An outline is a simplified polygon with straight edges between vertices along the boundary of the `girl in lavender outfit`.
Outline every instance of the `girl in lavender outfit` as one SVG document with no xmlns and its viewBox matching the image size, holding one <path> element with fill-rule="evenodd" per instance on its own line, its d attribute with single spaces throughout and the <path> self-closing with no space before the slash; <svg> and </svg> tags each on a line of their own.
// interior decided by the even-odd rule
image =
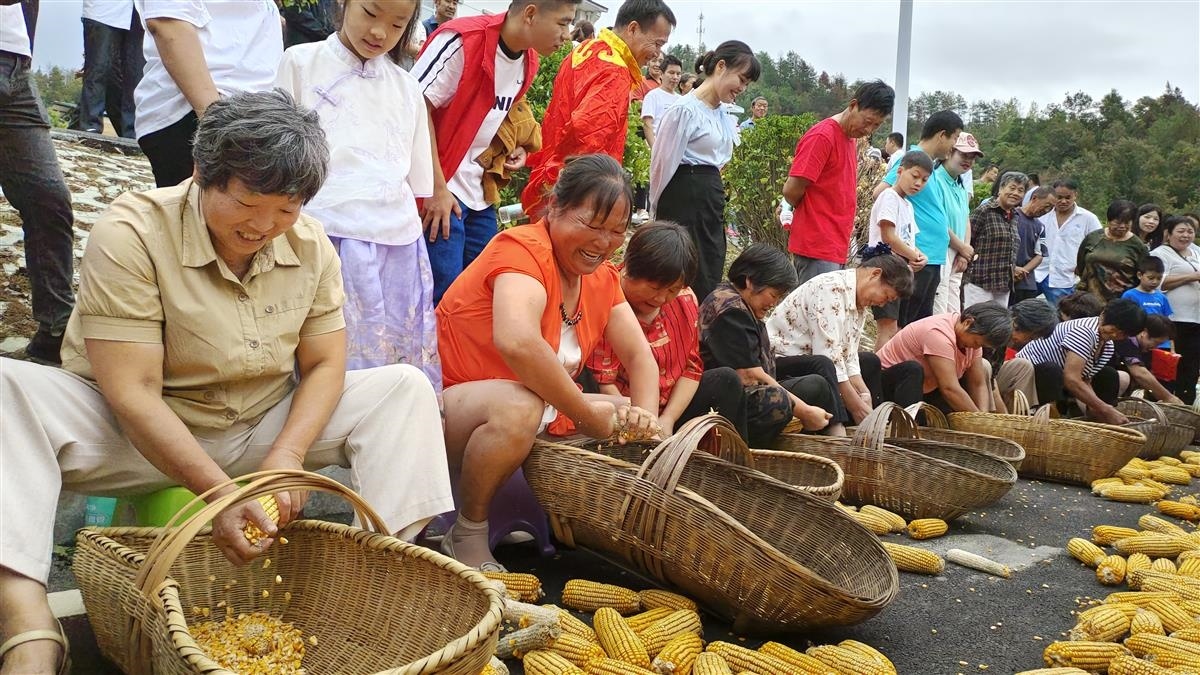
<svg viewBox="0 0 1200 675">
<path fill-rule="evenodd" d="M 406 362 L 423 370 L 440 394 L 442 382 L 432 298 L 432 276 L 415 199 L 432 194 L 432 155 L 425 104 L 416 80 L 398 65 L 416 22 L 417 0 L 344 0 L 342 27 L 325 41 L 295 46 L 285 52 L 275 85 L 289 91 L 299 102 L 317 111 L 330 147 L 330 178 L 304 210 L 321 221 L 339 253 L 347 297 L 344 310 L 347 327 L 347 368 L 356 369 Z"/>
</svg>

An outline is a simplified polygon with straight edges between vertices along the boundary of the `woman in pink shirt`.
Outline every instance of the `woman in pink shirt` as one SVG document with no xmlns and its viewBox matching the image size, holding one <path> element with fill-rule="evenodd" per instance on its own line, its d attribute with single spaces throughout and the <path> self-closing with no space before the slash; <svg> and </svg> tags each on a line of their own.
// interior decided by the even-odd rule
<svg viewBox="0 0 1200 675">
<path fill-rule="evenodd" d="M 1011 340 L 1012 318 L 1008 310 L 996 303 L 988 302 L 970 306 L 960 314 L 939 314 L 911 323 L 899 331 L 878 353 L 884 371 L 906 361 L 921 363 L 924 373 L 923 391 L 925 400 L 947 412 L 962 411 L 991 411 L 991 368 L 981 354 L 984 346 L 1002 350 Z"/>
</svg>

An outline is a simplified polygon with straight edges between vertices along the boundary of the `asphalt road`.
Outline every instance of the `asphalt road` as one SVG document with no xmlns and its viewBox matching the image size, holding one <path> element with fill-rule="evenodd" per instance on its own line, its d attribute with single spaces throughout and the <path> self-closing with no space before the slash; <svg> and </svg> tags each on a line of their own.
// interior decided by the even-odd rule
<svg viewBox="0 0 1200 675">
<path fill-rule="evenodd" d="M 1149 506 L 1112 503 L 1093 496 L 1084 488 L 1021 479 L 1007 496 L 989 508 L 955 519 L 948 536 L 916 544 L 902 535 L 888 535 L 888 540 L 925 546 L 941 553 L 952 547 L 972 551 L 1010 565 L 1015 570 L 1011 579 L 1000 579 L 952 565 L 939 577 L 900 573 L 900 592 L 894 602 L 873 619 L 856 626 L 786 637 L 779 640 L 799 649 L 851 638 L 867 643 L 886 653 L 904 675 L 936 675 L 962 673 L 1013 673 L 1042 666 L 1041 652 L 1048 643 L 1063 636 L 1074 624 L 1073 614 L 1081 604 L 1115 590 L 1098 585 L 1092 571 L 1076 562 L 1065 551 L 1066 540 L 1075 536 L 1089 537 L 1093 525 L 1108 524 L 1135 527 L 1138 517 L 1154 510 Z M 501 547 L 496 554 L 513 571 L 535 572 L 542 580 L 550 602 L 556 602 L 567 579 L 582 578 L 643 588 L 645 583 L 587 552 L 561 549 L 556 557 L 540 558 L 530 544 Z M 112 673 L 89 648 L 86 621 L 71 621 L 76 654 L 76 673 Z M 705 616 L 706 639 L 731 641 L 753 647 L 759 642 L 737 638 L 719 620 Z M 1175 494 L 1200 493 L 1200 482 Z"/>
</svg>

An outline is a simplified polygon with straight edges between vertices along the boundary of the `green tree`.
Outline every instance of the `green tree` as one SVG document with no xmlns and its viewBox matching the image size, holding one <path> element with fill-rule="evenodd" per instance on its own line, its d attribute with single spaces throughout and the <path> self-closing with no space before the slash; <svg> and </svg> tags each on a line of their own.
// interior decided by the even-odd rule
<svg viewBox="0 0 1200 675">
<path fill-rule="evenodd" d="M 794 155 L 797 141 L 819 119 L 811 113 L 802 116 L 771 115 L 757 122 L 754 127 L 743 132 L 741 145 L 736 148 L 731 162 L 724 168 L 723 177 L 729 197 L 726 214 L 729 222 L 735 223 L 740 234 L 749 240 L 768 242 L 786 249 L 786 232 L 779 227 L 776 211 Z"/>
</svg>

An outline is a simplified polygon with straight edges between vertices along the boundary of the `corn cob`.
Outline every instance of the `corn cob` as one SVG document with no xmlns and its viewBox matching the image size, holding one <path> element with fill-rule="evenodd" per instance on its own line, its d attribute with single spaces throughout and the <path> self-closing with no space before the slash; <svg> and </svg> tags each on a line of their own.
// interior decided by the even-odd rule
<svg viewBox="0 0 1200 675">
<path fill-rule="evenodd" d="M 692 668 L 692 675 L 733 675 L 728 663 L 720 656 L 711 652 L 704 652 L 697 657 Z"/>
<path fill-rule="evenodd" d="M 759 647 L 759 652 L 776 658 L 787 663 L 793 667 L 794 675 L 829 675 L 832 671 L 827 665 L 815 658 L 804 653 L 777 642 L 768 642 Z"/>
<path fill-rule="evenodd" d="M 1093 480 L 1090 484 L 1091 491 L 1095 495 L 1099 495 L 1101 490 L 1105 487 L 1113 485 L 1123 485 L 1127 483 L 1121 478 L 1115 476 Z"/>
<path fill-rule="evenodd" d="M 279 512 L 278 505 L 273 495 L 264 495 L 256 499 L 265 512 L 268 517 L 272 522 L 277 524 L 279 520 Z M 253 546 L 258 546 L 260 542 L 269 536 L 252 522 L 247 522 L 243 527 L 243 535 L 248 542 Z"/>
<path fill-rule="evenodd" d="M 888 672 L 887 668 L 872 657 L 867 657 L 858 652 L 833 645 L 823 645 L 809 648 L 806 653 L 833 669 L 840 675 L 883 675 Z"/>
<path fill-rule="evenodd" d="M 1186 559 L 1179 563 L 1177 570 L 1179 575 L 1200 579 L 1200 558 L 1189 558 L 1191 559 Z"/>
<path fill-rule="evenodd" d="M 1139 609 L 1130 625 L 1130 634 L 1135 635 L 1141 633 L 1149 633 L 1159 635 L 1165 635 L 1166 633 L 1161 620 L 1155 612 Z"/>
<path fill-rule="evenodd" d="M 636 666 L 617 659 L 605 658 L 600 660 L 592 662 L 589 666 L 586 671 L 590 675 L 657 675 L 656 671 Z"/>
<path fill-rule="evenodd" d="M 569 612 L 560 608 L 557 612 L 557 619 L 563 634 L 571 634 L 597 644 L 599 644 L 598 637 L 592 628 Z"/>
<path fill-rule="evenodd" d="M 1155 571 L 1172 574 L 1177 574 L 1178 571 L 1173 561 L 1167 558 L 1159 558 L 1152 561 L 1151 569 Z"/>
<path fill-rule="evenodd" d="M 1050 667 L 1074 667 L 1091 672 L 1104 672 L 1107 668 L 1107 664 L 1119 655 L 1131 653 L 1126 647 L 1115 643 L 1087 641 L 1056 641 L 1047 646 L 1043 653 L 1043 658 L 1046 665 Z"/>
<path fill-rule="evenodd" d="M 835 506 L 845 511 L 850 512 L 855 512 L 859 509 L 856 506 L 852 505 L 845 504 L 839 501 L 835 501 Z"/>
<path fill-rule="evenodd" d="M 1163 557 L 1173 557 L 1186 550 L 1193 550 L 1200 549 L 1200 544 L 1183 537 L 1177 537 L 1156 533 L 1144 534 L 1119 540 L 1113 544 L 1115 549 L 1124 554 L 1137 553 L 1144 553 L 1152 558 Z"/>
<path fill-rule="evenodd" d="M 560 609 L 552 605 L 539 606 L 520 602 L 512 599 L 505 599 L 503 603 L 503 620 L 523 628 L 536 624 L 556 621 Z"/>
<path fill-rule="evenodd" d="M 1100 605 L 1080 615 L 1078 623 L 1069 631 L 1069 639 L 1079 641 L 1114 642 L 1124 635 L 1129 629 L 1131 621 L 1124 613 L 1110 605 Z"/>
<path fill-rule="evenodd" d="M 1165 455 L 1160 457 L 1156 460 L 1162 465 L 1174 466 L 1178 466 L 1184 463 L 1182 461 L 1181 459 Z"/>
<path fill-rule="evenodd" d="M 1149 514 L 1145 514 L 1139 518 L 1138 524 L 1140 528 L 1146 531 L 1155 533 L 1164 534 L 1171 536 L 1185 536 L 1187 532 L 1175 524 L 1153 515 Z"/>
<path fill-rule="evenodd" d="M 1191 615 L 1193 616 L 1200 617 L 1200 600 L 1177 600 L 1177 604 Z"/>
<path fill-rule="evenodd" d="M 1113 660 L 1109 665 L 1108 671 L 1109 675 L 1172 675 L 1172 671 L 1168 669 L 1130 655 L 1122 655 Z"/>
<path fill-rule="evenodd" d="M 1158 490 L 1144 485 L 1127 485 L 1119 486 L 1113 485 L 1102 489 L 1100 495 L 1109 500 L 1128 503 L 1150 503 L 1162 497 Z"/>
<path fill-rule="evenodd" d="M 1155 480 L 1161 482 L 1184 486 L 1190 485 L 1192 476 L 1188 471 L 1178 467 L 1167 466 L 1150 470 L 1150 477 Z"/>
<path fill-rule="evenodd" d="M 638 592 L 643 609 L 648 610 L 659 608 L 665 608 L 673 610 L 686 609 L 694 611 L 698 610 L 697 604 L 689 598 L 679 594 L 659 589 L 649 589 Z"/>
<path fill-rule="evenodd" d="M 1173 490 L 1172 486 L 1163 483 L 1150 478 L 1142 478 L 1134 482 L 1134 484 L 1152 488 L 1158 493 L 1158 498 L 1160 499 L 1168 495 Z"/>
<path fill-rule="evenodd" d="M 860 513 L 867 513 L 878 516 L 887 522 L 890 526 L 892 532 L 901 532 L 905 530 L 907 523 L 903 517 L 891 511 L 870 504 L 862 506 L 859 510 Z"/>
<path fill-rule="evenodd" d="M 1195 667 L 1200 661 L 1200 644 L 1190 642 L 1175 638 L 1142 633 L 1128 638 L 1125 642 L 1126 647 L 1136 655 L 1145 657 L 1149 656 L 1155 664 L 1167 668 L 1179 666 Z"/>
<path fill-rule="evenodd" d="M 663 675 L 689 675 L 696 659 L 703 650 L 703 642 L 700 636 L 690 633 L 683 633 L 672 639 L 658 654 L 652 662 L 653 668 Z"/>
<path fill-rule="evenodd" d="M 671 614 L 672 610 L 665 607 L 657 607 L 625 618 L 625 622 L 636 633 L 642 633 L 657 621 Z"/>
<path fill-rule="evenodd" d="M 931 551 L 915 547 L 890 543 L 891 542 L 881 542 L 898 569 L 902 571 L 924 574 L 935 575 L 939 574 L 944 570 L 945 562 L 941 557 Z"/>
<path fill-rule="evenodd" d="M 585 672 L 558 654 L 549 651 L 535 650 L 525 655 L 522 661 L 526 675 L 585 675 Z"/>
<path fill-rule="evenodd" d="M 948 526 L 946 522 L 940 519 L 930 518 L 925 519 L 919 519 L 911 521 L 908 526 L 908 533 L 911 538 L 917 540 L 924 540 L 939 537 L 945 534 L 948 530 Z"/>
<path fill-rule="evenodd" d="M 535 650 L 548 648 L 561 636 L 561 629 L 557 623 L 550 623 L 538 624 L 518 630 L 502 637 L 498 641 L 495 654 L 501 659 L 520 658 L 525 654 Z"/>
<path fill-rule="evenodd" d="M 1179 596 L 1173 592 L 1158 592 L 1137 591 L 1133 592 L 1114 592 L 1105 597 L 1104 601 L 1106 604 L 1123 603 L 1133 604 L 1138 607 L 1143 608 L 1147 607 L 1152 600 L 1161 599 L 1179 600 Z"/>
<path fill-rule="evenodd" d="M 1064 668 L 1042 668 L 1033 670 L 1023 671 L 1015 675 L 1089 675 L 1087 672 L 1078 668 L 1068 667 Z"/>
<path fill-rule="evenodd" d="M 876 535 L 884 535 L 890 533 L 892 529 L 891 525 L 886 519 L 879 515 L 862 510 L 848 514 L 860 524 Z"/>
<path fill-rule="evenodd" d="M 1128 556 L 1126 560 L 1126 575 L 1127 579 L 1134 573 L 1140 570 L 1147 570 L 1152 568 L 1152 562 L 1148 555 L 1141 553 L 1133 553 Z"/>
<path fill-rule="evenodd" d="M 838 646 L 844 649 L 855 652 L 864 657 L 874 661 L 880 664 L 888 675 L 898 675 L 894 665 L 886 655 L 867 644 L 854 640 L 848 639 L 838 643 Z"/>
<path fill-rule="evenodd" d="M 515 599 L 528 603 L 535 602 L 543 597 L 542 585 L 540 580 L 534 575 L 522 573 L 494 572 L 483 572 L 482 574 L 488 579 L 502 583 L 506 591 L 511 594 L 515 594 Z"/>
<path fill-rule="evenodd" d="M 1111 555 L 1105 557 L 1103 561 L 1097 566 L 1095 574 L 1098 582 L 1104 585 L 1118 585 L 1122 583 L 1125 577 L 1126 571 L 1126 561 L 1124 557 L 1117 555 Z"/>
<path fill-rule="evenodd" d="M 1071 555 L 1084 564 L 1090 567 L 1095 568 L 1106 556 L 1103 550 L 1088 540 L 1081 538 L 1072 538 L 1068 543 L 1067 550 Z"/>
<path fill-rule="evenodd" d="M 1100 546 L 1105 546 L 1110 545 L 1120 539 L 1135 536 L 1140 532 L 1132 528 L 1107 525 L 1094 526 L 1092 532 L 1092 542 Z"/>
<path fill-rule="evenodd" d="M 1164 514 L 1173 517 L 1185 520 L 1194 521 L 1200 521 L 1200 506 L 1185 503 L 1181 501 L 1177 501 L 1161 500 L 1156 505 L 1159 511 Z"/>
<path fill-rule="evenodd" d="M 953 563 L 1007 579 L 1011 577 L 1011 571 L 1009 567 L 995 562 L 976 554 L 958 549 L 950 549 L 946 555 L 946 560 Z"/>
<path fill-rule="evenodd" d="M 1161 599 L 1152 602 L 1148 605 L 1147 610 L 1155 613 L 1161 621 L 1166 632 L 1171 633 L 1177 631 L 1200 626 L 1194 618 L 1173 601 Z"/>
<path fill-rule="evenodd" d="M 1150 476 L 1150 472 L 1144 469 L 1134 468 L 1128 465 L 1121 468 L 1115 475 L 1123 480 L 1132 481 Z"/>
<path fill-rule="evenodd" d="M 551 651 L 565 658 L 573 664 L 586 670 L 590 663 L 606 658 L 606 654 L 599 645 L 577 635 L 569 633 L 562 633 L 550 647 Z"/>
<path fill-rule="evenodd" d="M 1178 500 L 1179 502 L 1195 506 L 1196 505 L 1200 505 L 1200 496 L 1194 495 L 1187 495 L 1182 497 Z M 1200 457 L 1197 457 L 1194 465 L 1200 466 Z"/>
<path fill-rule="evenodd" d="M 636 592 L 623 587 L 584 580 L 574 579 L 567 582 L 562 593 L 562 603 L 568 607 L 576 610 L 593 612 L 601 608 L 611 608 L 622 614 L 633 614 L 640 610 L 640 598 Z"/>
<path fill-rule="evenodd" d="M 593 619 L 593 626 L 601 646 L 608 656 L 648 670 L 651 664 L 648 652 L 642 640 L 624 621 L 614 608 L 602 607 L 595 612 Z"/>
<path fill-rule="evenodd" d="M 1195 643 L 1200 644 L 1200 628 L 1191 628 L 1175 632 L 1171 634 L 1171 637 L 1182 640 Z"/>
<path fill-rule="evenodd" d="M 1138 610 L 1142 608 L 1137 605 L 1132 603 L 1117 602 L 1115 603 L 1105 603 L 1081 613 L 1079 616 L 1082 617 L 1098 607 L 1107 607 L 1115 609 L 1119 611 L 1130 620 L 1135 616 Z"/>
<path fill-rule="evenodd" d="M 1176 558 L 1176 563 L 1181 563 L 1186 560 L 1191 559 L 1200 558 L 1200 551 L 1184 551 L 1179 554 Z"/>
<path fill-rule="evenodd" d="M 676 636 L 686 633 L 702 635 L 702 627 L 701 620 L 698 614 L 691 610 L 677 610 L 653 624 L 640 635 L 649 656 L 654 657 Z"/>
<path fill-rule="evenodd" d="M 1156 591 L 1168 591 L 1176 593 L 1182 600 L 1200 600 L 1200 581 L 1178 575 L 1170 575 L 1152 571 L 1138 572 L 1140 583 L 1145 590 Z"/>
<path fill-rule="evenodd" d="M 747 670 L 764 675 L 794 675 L 795 667 L 775 656 L 741 647 L 730 643 L 719 641 L 713 641 L 707 646 L 706 653 L 715 654 L 721 657 L 732 669 L 741 670 Z"/>
<path fill-rule="evenodd" d="M 510 675 L 510 672 L 506 664 L 493 656 L 491 660 L 480 675 Z"/>
<path fill-rule="evenodd" d="M 1188 473 L 1193 478 L 1200 478 L 1200 464 L 1184 463 L 1175 467 Z"/>
</svg>

